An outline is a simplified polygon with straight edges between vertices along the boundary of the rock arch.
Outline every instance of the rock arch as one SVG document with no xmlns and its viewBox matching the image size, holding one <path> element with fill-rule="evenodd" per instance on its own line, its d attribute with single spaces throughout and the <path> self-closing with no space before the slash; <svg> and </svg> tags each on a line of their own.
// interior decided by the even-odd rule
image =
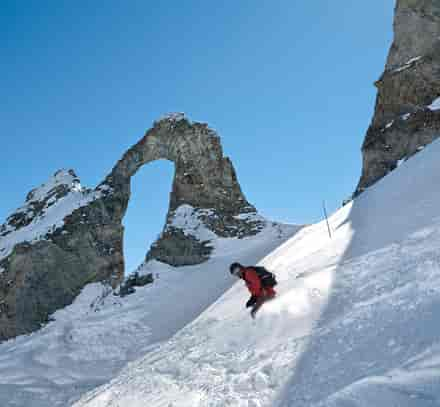
<svg viewBox="0 0 440 407">
<path fill-rule="evenodd" d="M 186 204 L 199 208 L 213 208 L 233 214 L 255 211 L 254 207 L 249 204 L 245 198 L 238 183 L 235 171 L 229 158 L 224 157 L 219 137 L 207 124 L 199 123 L 192 123 L 181 115 L 174 115 L 156 122 L 140 141 L 130 148 L 117 163 L 109 174 L 98 188 L 108 184 L 117 200 L 114 204 L 115 221 L 120 221 L 125 213 L 130 195 L 130 179 L 142 166 L 159 159 L 165 159 L 171 161 L 175 164 L 175 171 L 169 209 L 174 211 L 179 205 Z"/>
<path fill-rule="evenodd" d="M 73 171 L 55 173 L 53 188 L 46 185 L 28 195 L 25 205 L 12 215 L 0 229 L 0 241 L 21 232 L 30 224 L 41 219 L 54 203 L 79 195 L 81 204 L 61 219 L 57 228 L 48 230 L 46 234 L 31 242 L 23 241 L 14 245 L 9 254 L 0 258 L 0 341 L 38 329 L 54 311 L 71 303 L 87 282 L 106 281 L 116 287 L 124 277 L 123 228 L 122 221 L 129 202 L 131 177 L 143 166 L 154 160 L 165 159 L 174 162 L 175 170 L 166 223 L 159 239 L 154 243 L 146 256 L 146 260 L 156 259 L 174 266 L 197 264 L 208 259 L 212 250 L 210 239 L 217 237 L 243 237 L 258 233 L 265 224 L 243 195 L 231 162 L 223 153 L 218 135 L 204 123 L 192 123 L 181 114 L 174 114 L 157 121 L 141 140 L 128 150 L 99 185 L 94 190 L 78 189 L 79 181 Z M 182 213 L 198 227 L 187 227 L 178 220 Z M 209 237 L 197 235 L 199 226 L 209 233 Z"/>
<path fill-rule="evenodd" d="M 224 157 L 219 136 L 204 123 L 192 123 L 181 114 L 173 114 L 156 122 L 140 141 L 130 148 L 116 164 L 110 173 L 97 188 L 112 191 L 106 197 L 105 202 L 108 212 L 112 214 L 114 223 L 120 225 L 127 209 L 131 192 L 130 188 L 131 178 L 141 167 L 155 160 L 164 159 L 174 162 L 175 170 L 166 223 L 160 238 L 152 247 L 147 255 L 147 259 L 154 258 L 175 266 L 196 264 L 206 260 L 210 252 L 208 242 L 202 242 L 192 235 L 172 226 L 172 220 L 176 210 L 183 205 L 194 208 L 193 216 L 201 217 L 205 225 L 217 235 L 225 237 L 250 235 L 256 233 L 262 225 L 254 221 L 239 219 L 240 214 L 256 212 L 255 208 L 247 201 L 240 187 L 233 165 L 229 158 Z"/>
</svg>

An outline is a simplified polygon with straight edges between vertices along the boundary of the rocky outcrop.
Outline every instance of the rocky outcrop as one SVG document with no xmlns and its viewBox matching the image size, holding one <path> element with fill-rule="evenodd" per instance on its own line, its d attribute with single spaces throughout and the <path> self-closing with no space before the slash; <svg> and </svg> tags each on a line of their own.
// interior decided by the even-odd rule
<svg viewBox="0 0 440 407">
<path fill-rule="evenodd" d="M 86 283 L 104 280 L 115 287 L 122 281 L 124 273 L 123 232 L 122 220 L 129 202 L 131 177 L 144 165 L 159 158 L 175 162 L 175 172 L 168 213 L 164 230 L 147 255 L 147 260 L 154 259 L 176 266 L 200 263 L 208 259 L 212 250 L 211 240 L 218 237 L 242 237 L 259 233 L 265 222 L 256 215 L 256 210 L 244 197 L 231 162 L 223 153 L 218 135 L 204 123 L 191 123 L 181 114 L 172 114 L 156 122 L 140 141 L 127 151 L 104 180 L 93 190 L 83 188 L 73 170 L 58 172 L 45 184 L 29 193 L 24 206 L 11 215 L 0 229 L 0 340 L 38 329 L 54 311 L 72 302 Z"/>
<path fill-rule="evenodd" d="M 152 273 L 140 276 L 138 272 L 134 272 L 120 285 L 119 290 L 115 295 L 118 295 L 122 297 L 135 293 L 136 291 L 135 287 L 142 287 L 146 285 L 154 283 L 154 278 Z"/>
<path fill-rule="evenodd" d="M 81 187 L 78 177 L 72 170 L 58 172 L 45 184 L 28 194 L 25 205 L 8 218 L 6 222 L 0 229 L 0 340 L 38 329 L 55 310 L 71 303 L 85 284 L 95 281 L 106 281 L 115 286 L 122 277 L 123 273 L 122 240 L 122 226 L 114 224 L 102 201 L 103 193 L 99 190 L 92 191 Z"/>
<path fill-rule="evenodd" d="M 174 162 L 175 172 L 166 223 L 163 233 L 147 255 L 148 260 L 154 258 L 174 266 L 180 266 L 200 263 L 209 257 L 210 251 L 209 240 L 214 236 L 226 237 L 247 236 L 258 233 L 262 226 L 261 222 L 254 222 L 247 218 L 240 218 L 240 215 L 256 212 L 255 208 L 246 200 L 241 190 L 231 161 L 223 155 L 219 137 L 207 124 L 190 122 L 181 114 L 174 114 L 156 122 L 141 140 L 126 152 L 100 186 L 111 191 L 105 200 L 105 205 L 113 215 L 115 223 L 120 224 L 127 208 L 130 197 L 130 180 L 140 167 L 152 161 L 164 159 Z M 205 227 L 213 233 L 207 240 L 198 236 L 197 230 L 193 228 L 191 233 L 187 232 L 189 226 L 177 223 L 182 216 L 189 219 L 201 227 Z M 187 208 L 177 214 L 179 208 Z"/>
<path fill-rule="evenodd" d="M 440 136 L 440 107 L 437 99 L 440 95 L 440 0 L 397 0 L 395 9 L 394 32 L 394 41 L 391 47 L 384 72 L 376 84 L 378 91 L 374 116 L 362 147 L 363 167 L 361 178 L 354 195 L 359 194 L 398 166 L 399 162 L 406 159 Z"/>
</svg>

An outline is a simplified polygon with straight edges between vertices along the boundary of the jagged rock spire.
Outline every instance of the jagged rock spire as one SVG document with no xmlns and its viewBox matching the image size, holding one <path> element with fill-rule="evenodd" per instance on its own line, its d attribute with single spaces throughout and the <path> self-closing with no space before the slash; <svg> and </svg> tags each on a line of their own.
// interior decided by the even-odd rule
<svg viewBox="0 0 440 407">
<path fill-rule="evenodd" d="M 399 163 L 417 152 L 440 135 L 440 111 L 435 103 L 440 94 L 440 0 L 398 0 L 395 7 L 394 30 L 394 40 L 389 53 L 384 73 L 376 83 L 378 90 L 374 115 L 362 147 L 363 163 L 362 175 L 355 193 L 357 195 L 394 169 Z"/>
</svg>

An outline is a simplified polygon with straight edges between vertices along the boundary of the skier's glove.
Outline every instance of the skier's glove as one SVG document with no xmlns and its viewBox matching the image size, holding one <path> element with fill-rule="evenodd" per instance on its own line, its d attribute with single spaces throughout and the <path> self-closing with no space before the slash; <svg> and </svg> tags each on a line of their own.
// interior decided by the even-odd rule
<svg viewBox="0 0 440 407">
<path fill-rule="evenodd" d="M 246 304 L 246 308 L 251 307 L 257 302 L 257 297 L 255 296 L 251 296 L 249 300 L 248 300 Z"/>
</svg>

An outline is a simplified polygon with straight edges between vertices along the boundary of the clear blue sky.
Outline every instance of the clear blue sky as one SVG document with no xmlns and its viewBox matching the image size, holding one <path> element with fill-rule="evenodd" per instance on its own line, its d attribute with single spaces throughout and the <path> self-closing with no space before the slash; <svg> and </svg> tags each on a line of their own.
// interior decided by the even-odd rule
<svg viewBox="0 0 440 407">
<path fill-rule="evenodd" d="M 191 0 L 182 2 L 136 1 L 75 2 L 71 1 L 16 1 L 2 0 L 0 85 L 2 98 L 0 118 L 2 124 L 0 174 L 2 197 L 0 201 L 0 223 L 23 202 L 27 192 L 44 181 L 59 168 L 74 168 L 85 186 L 93 187 L 103 178 L 127 148 L 137 141 L 156 118 L 166 112 L 183 111 L 192 119 L 207 122 L 220 133 L 226 155 L 231 157 L 246 197 L 268 218 L 293 223 L 308 223 L 320 220 L 322 199 L 326 199 L 331 212 L 355 189 L 361 170 L 360 146 L 372 115 L 376 93 L 373 83 L 380 76 L 392 38 L 393 0 L 348 1 L 236 0 L 215 1 Z M 143 259 L 148 247 L 163 227 L 172 180 L 173 164 L 160 161 L 142 168 L 133 180 L 133 197 L 125 219 L 126 235 L 125 243 L 128 268 L 132 269 Z"/>
</svg>

